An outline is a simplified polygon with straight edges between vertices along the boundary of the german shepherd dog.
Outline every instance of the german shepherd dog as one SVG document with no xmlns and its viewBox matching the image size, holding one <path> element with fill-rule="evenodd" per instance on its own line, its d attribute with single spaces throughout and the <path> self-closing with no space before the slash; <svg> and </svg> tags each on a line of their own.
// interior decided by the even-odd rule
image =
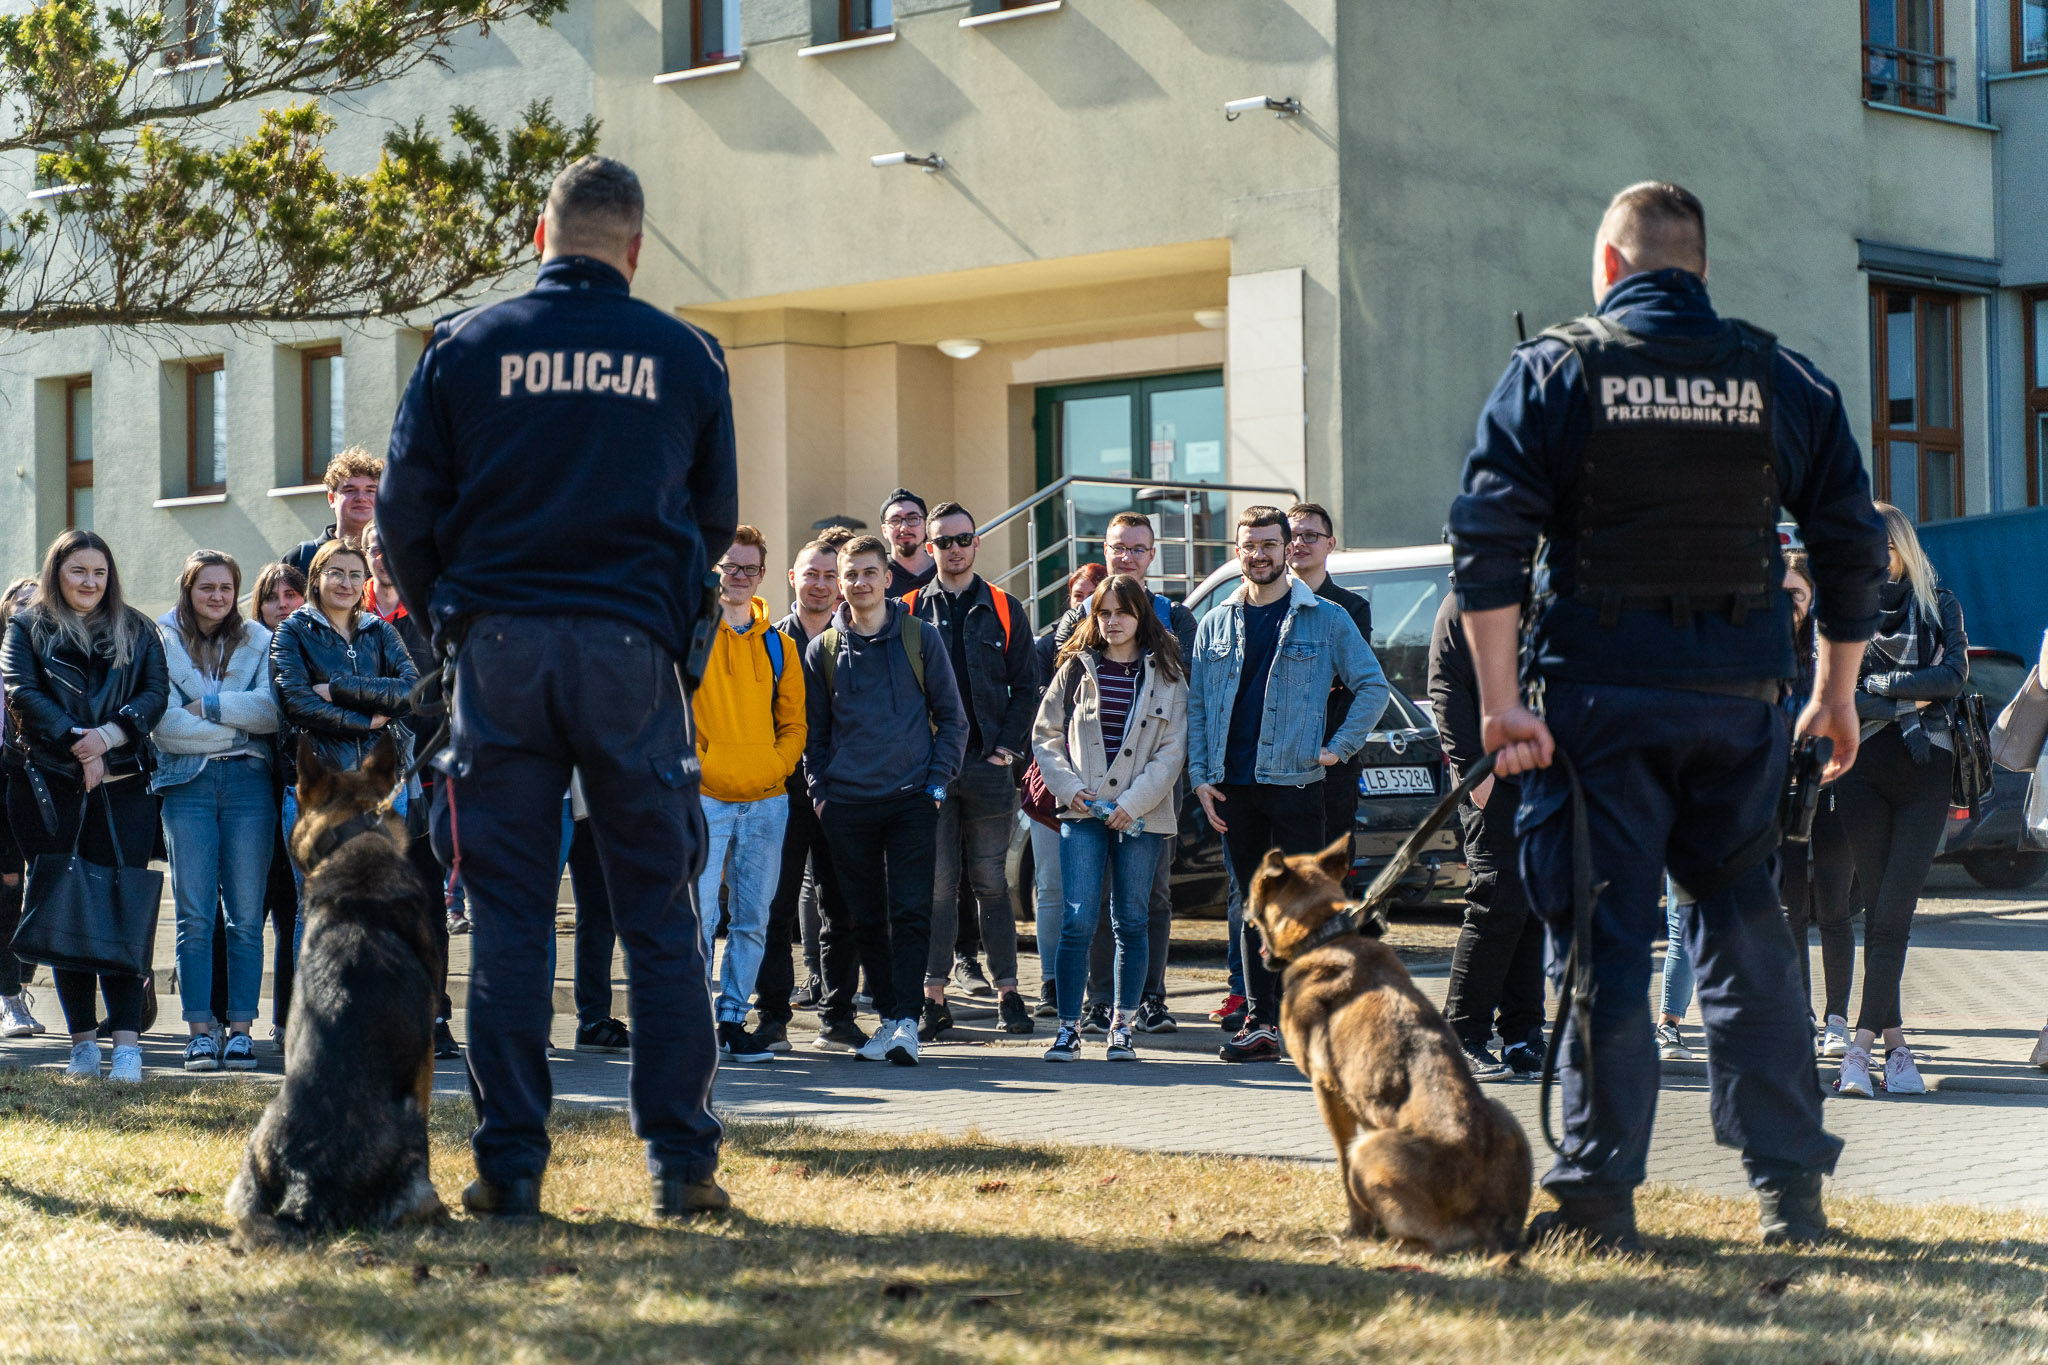
<svg viewBox="0 0 2048 1365">
<path fill-rule="evenodd" d="M 434 993 L 442 956 L 427 923 L 424 888 L 404 856 L 407 840 L 400 817 L 379 806 L 398 778 L 398 755 L 388 736 L 379 741 L 361 771 L 336 772 L 302 739 L 298 755 L 299 816 L 287 849 L 302 874 L 306 920 L 287 1035 L 285 1080 L 258 1122 L 225 1203 L 237 1226 L 231 1245 L 244 1250 L 287 1237 L 436 1221 L 446 1216 L 429 1175 L 426 1119 L 433 1082 Z"/>
<path fill-rule="evenodd" d="M 1339 1154 L 1353 1236 L 1385 1235 L 1436 1254 L 1472 1249 L 1503 1253 L 1518 1248 L 1531 1194 L 1532 1164 L 1529 1144 L 1518 1122 L 1502 1104 L 1482 1096 L 1453 1033 L 1389 947 L 1379 941 L 1387 925 L 1377 908 L 1366 909 L 1356 929 L 1328 922 L 1357 908 L 1345 905 L 1342 880 L 1351 860 L 1348 835 L 1317 854 L 1287 857 L 1272 849 L 1250 878 L 1246 908 L 1276 966 L 1285 961 L 1280 1025 L 1294 1062 L 1310 1080 Z"/>
</svg>

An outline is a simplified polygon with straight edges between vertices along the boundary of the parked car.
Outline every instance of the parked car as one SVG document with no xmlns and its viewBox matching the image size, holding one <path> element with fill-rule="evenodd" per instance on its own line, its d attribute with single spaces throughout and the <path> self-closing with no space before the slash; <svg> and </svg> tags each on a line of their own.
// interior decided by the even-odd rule
<svg viewBox="0 0 2048 1365">
<path fill-rule="evenodd" d="M 2048 852 L 2032 846 L 2022 818 L 2030 776 L 1994 766 L 1992 788 L 1974 813 L 1960 808 L 1951 811 L 1938 861 L 1959 864 L 1974 881 L 1990 889 L 2017 889 L 2031 886 L 2048 874 Z M 2021 688 L 2031 667 L 2027 661 L 2008 651 L 1972 646 L 1969 651 L 1969 691 L 1983 695 L 1987 713 L 1994 718 Z"/>
</svg>

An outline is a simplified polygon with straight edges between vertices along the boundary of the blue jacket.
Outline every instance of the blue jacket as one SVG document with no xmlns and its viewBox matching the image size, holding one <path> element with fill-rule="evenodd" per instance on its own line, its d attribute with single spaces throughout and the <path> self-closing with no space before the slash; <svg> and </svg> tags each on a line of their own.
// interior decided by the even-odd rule
<svg viewBox="0 0 2048 1365">
<path fill-rule="evenodd" d="M 1577 355 L 1559 339 L 1541 338 L 1518 348 L 1481 415 L 1449 521 L 1458 600 L 1466 612 L 1521 604 L 1528 589 L 1539 535 L 1559 529 L 1576 502 L 1577 471 L 1591 416 Z M 1816 616 L 1821 633 L 1834 640 L 1865 640 L 1877 622 L 1877 592 L 1887 564 L 1886 536 L 1871 501 L 1863 460 L 1836 387 L 1805 357 L 1780 345 L 1773 377 L 1778 478 L 1782 505 L 1801 526 L 1817 589 Z M 1787 678 L 1794 675 L 1790 598 L 1774 592 L 1774 609 L 1734 626 L 1726 612 L 1696 610 L 1689 626 L 1675 626 L 1664 611 L 1624 608 L 1617 626 L 1601 627 L 1596 607 L 1561 596 L 1546 602 L 1536 626 L 1535 665 L 1545 677 L 1647 686 Z M 1630 276 L 1610 291 L 1597 310 L 1637 334 L 1654 337 L 1701 336 L 1718 324 L 1702 279 L 1675 268 Z"/>
<path fill-rule="evenodd" d="M 1319 597 L 1303 583 L 1290 577 L 1289 609 L 1283 618 L 1266 691 L 1254 779 L 1260 784 L 1298 786 L 1322 780 L 1325 772 L 1316 759 L 1325 747 L 1347 761 L 1362 748 L 1389 701 L 1389 686 L 1373 653 L 1342 606 Z M 1192 677 L 1188 692 L 1188 776 L 1194 786 L 1213 785 L 1222 781 L 1227 738 L 1243 660 L 1243 610 L 1249 585 L 1242 584 L 1202 619 L 1195 635 Z M 1334 681 L 1341 681 L 1354 697 L 1342 726 L 1325 742 L 1325 703 Z"/>
<path fill-rule="evenodd" d="M 631 295 L 619 271 L 584 257 L 561 257 L 542 265 L 535 288 L 519 297 L 443 319 L 415 370 L 396 417 L 376 510 L 382 544 L 406 607 L 440 638 L 453 618 L 476 613 L 599 615 L 638 624 L 680 657 L 685 651 L 708 563 L 729 546 L 738 512 L 731 406 L 722 351 L 707 335 Z"/>
</svg>

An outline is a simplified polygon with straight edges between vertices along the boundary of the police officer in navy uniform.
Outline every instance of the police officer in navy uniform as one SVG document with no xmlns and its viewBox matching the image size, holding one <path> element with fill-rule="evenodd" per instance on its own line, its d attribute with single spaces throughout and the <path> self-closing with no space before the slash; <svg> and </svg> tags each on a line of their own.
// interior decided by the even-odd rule
<svg viewBox="0 0 2048 1365">
<path fill-rule="evenodd" d="M 658 1216 L 719 1212 L 731 1203 L 714 1179 L 722 1132 L 709 1107 L 717 1054 L 693 889 L 705 852 L 693 728 L 681 675 L 707 565 L 728 547 L 738 516 L 731 405 L 722 352 L 708 336 L 628 293 L 640 252 L 643 196 L 637 177 L 620 162 L 590 155 L 557 176 L 535 238 L 543 263 L 530 293 L 438 322 L 398 411 L 378 501 L 379 534 L 404 601 L 457 656 L 447 806 L 473 922 L 468 1059 L 479 1122 L 472 1141 L 479 1176 L 463 1195 L 470 1212 L 516 1218 L 537 1215 L 551 1101 L 548 1051 L 562 794 L 578 769 L 627 965 L 632 1015 L 630 1110 L 634 1132 L 646 1142 Z"/>
<path fill-rule="evenodd" d="M 1591 1039 L 1568 1027 L 1560 1059 L 1565 1152 L 1541 1181 L 1559 1204 L 1532 1222 L 1532 1238 L 1577 1232 L 1598 1249 L 1639 1250 L 1632 1191 L 1643 1179 L 1660 1076 L 1648 1008 L 1651 942 L 1662 936 L 1662 871 L 1700 895 L 1686 923 L 1708 1045 L 1710 1105 L 1717 1140 L 1738 1149 L 1760 1201 L 1766 1243 L 1819 1241 L 1828 1231 L 1819 1191 L 1842 1145 L 1823 1129 L 1806 1000 L 1769 857 L 1792 737 L 1775 707 L 1779 680 L 1794 676 L 1791 618 L 1775 526 L 1781 505 L 1799 524 L 1811 555 L 1820 635 L 1819 682 L 1796 733 L 1833 740 L 1829 779 L 1853 763 L 1859 733 L 1851 699 L 1862 645 L 1875 626 L 1887 542 L 1837 389 L 1807 360 L 1750 325 L 1716 316 L 1707 297 L 1704 208 L 1678 185 L 1648 181 L 1617 194 L 1602 221 L 1593 254 L 1596 312 L 1520 347 L 1483 411 L 1450 520 L 1457 590 L 1481 692 L 1483 742 L 1504 777 L 1525 774 L 1519 818 L 1525 886 L 1562 962 L 1573 931 L 1572 804 L 1558 749 L 1577 766 L 1589 811 L 1593 879 Z M 1527 704 L 1516 689 L 1524 603 L 1530 593 Z"/>
</svg>

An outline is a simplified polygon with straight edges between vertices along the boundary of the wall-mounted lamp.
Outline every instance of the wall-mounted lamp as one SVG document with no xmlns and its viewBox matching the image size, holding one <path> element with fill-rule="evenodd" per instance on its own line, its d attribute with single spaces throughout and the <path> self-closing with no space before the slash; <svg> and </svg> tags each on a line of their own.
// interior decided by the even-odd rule
<svg viewBox="0 0 2048 1365">
<path fill-rule="evenodd" d="M 937 153 L 920 156 L 906 152 L 900 151 L 871 157 L 871 166 L 881 168 L 906 165 L 920 167 L 928 174 L 943 170 L 947 163 L 943 157 Z"/>
<path fill-rule="evenodd" d="M 984 344 L 980 339 L 958 338 L 941 340 L 936 343 L 936 348 L 945 355 L 956 360 L 963 360 L 971 358 L 980 352 Z"/>
<path fill-rule="evenodd" d="M 1209 330 L 1221 330 L 1227 326 L 1228 318 L 1228 308 L 1216 307 L 1195 310 L 1192 316 L 1194 321 L 1200 326 Z"/>
<path fill-rule="evenodd" d="M 1227 121 L 1234 121 L 1244 113 L 1270 109 L 1280 118 L 1292 117 L 1303 112 L 1303 107 L 1298 98 L 1290 96 L 1282 98 L 1263 95 L 1227 101 L 1224 107 Z"/>
</svg>

